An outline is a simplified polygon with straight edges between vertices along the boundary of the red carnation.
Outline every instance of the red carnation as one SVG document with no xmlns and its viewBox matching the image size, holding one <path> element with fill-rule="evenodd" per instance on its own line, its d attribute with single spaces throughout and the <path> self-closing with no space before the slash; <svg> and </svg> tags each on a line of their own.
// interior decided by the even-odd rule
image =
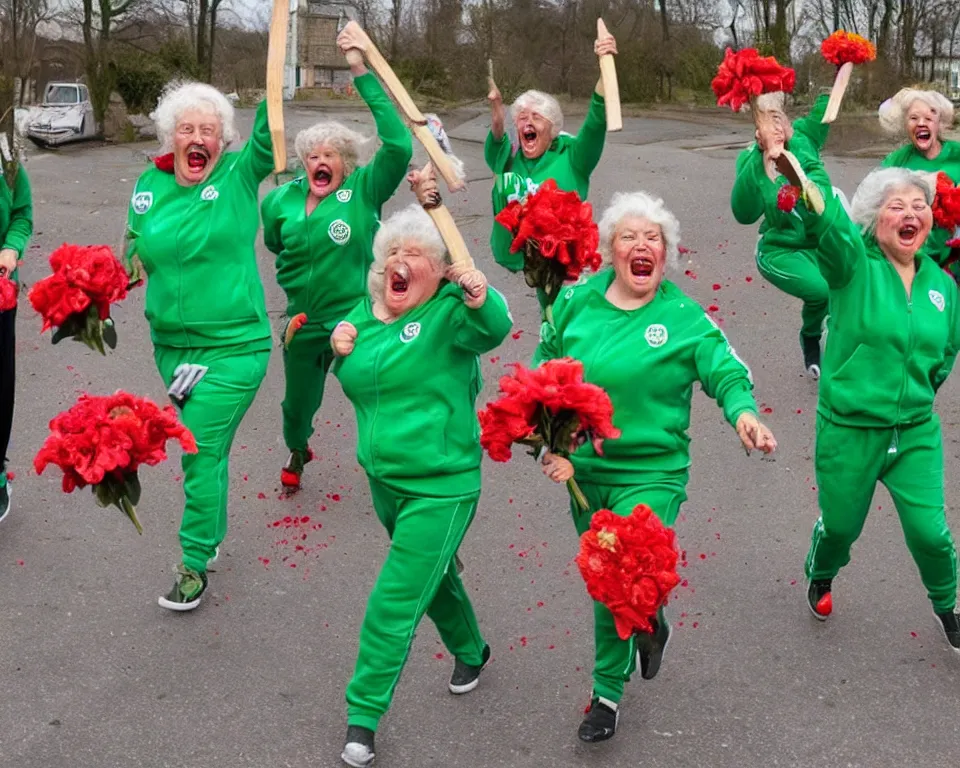
<svg viewBox="0 0 960 768">
<path fill-rule="evenodd" d="M 0 313 L 17 307 L 18 291 L 18 285 L 6 276 L 0 276 Z"/>
<path fill-rule="evenodd" d="M 825 39 L 821 45 L 821 53 L 827 61 L 839 67 L 846 63 L 861 64 L 876 59 L 876 48 L 869 40 L 855 33 L 850 33 L 843 30 L 838 30 Z"/>
<path fill-rule="evenodd" d="M 162 155 L 155 156 L 153 161 L 156 168 L 166 173 L 173 174 L 174 172 L 174 154 L 173 152 Z"/>
<path fill-rule="evenodd" d="M 795 71 L 790 68 L 782 67 L 774 57 L 761 57 L 756 49 L 750 48 L 735 52 L 727 47 L 724 58 L 711 85 L 721 107 L 728 105 L 736 113 L 751 99 L 764 93 L 779 92 L 792 92 L 795 84 Z"/>
<path fill-rule="evenodd" d="M 592 205 L 581 201 L 578 193 L 559 190 L 555 180 L 549 178 L 522 202 L 512 201 L 494 219 L 513 234 L 510 252 L 524 251 L 524 274 L 528 286 L 542 289 L 547 297 L 547 305 L 552 304 L 564 282 L 578 279 L 584 270 L 598 271 L 602 261 L 597 249 L 599 245 L 599 230 L 593 219 Z"/>
<path fill-rule="evenodd" d="M 512 456 L 512 445 L 516 443 L 531 446 L 531 455 L 537 456 L 543 448 L 565 457 L 589 440 L 596 452 L 602 455 L 602 440 L 618 438 L 621 433 L 612 423 L 613 405 L 603 388 L 583 381 L 583 362 L 568 358 L 547 361 L 534 370 L 517 363 L 512 364 L 515 373 L 501 378 L 499 384 L 503 397 L 487 405 L 486 409 L 478 414 L 481 427 L 480 443 L 494 461 L 507 462 Z M 587 509 L 587 501 L 572 479 L 568 485 L 583 509 Z"/>
<path fill-rule="evenodd" d="M 34 284 L 29 293 L 29 301 L 43 319 L 42 332 L 54 327 L 58 328 L 53 337 L 54 345 L 64 338 L 71 337 L 104 354 L 104 340 L 112 349 L 116 342 L 116 335 L 110 315 L 110 305 L 126 297 L 130 283 L 126 271 L 109 246 L 102 245 L 84 246 L 64 244 L 49 256 L 53 274 Z"/>
<path fill-rule="evenodd" d="M 651 621 L 660 608 L 667 604 L 670 592 L 681 582 L 676 570 L 678 558 L 674 531 L 664 526 L 648 505 L 640 504 L 626 518 L 606 509 L 594 513 L 589 529 L 581 537 L 581 545 L 576 561 L 591 597 L 605 605 L 613 615 L 619 638 L 626 640 L 638 632 L 653 632 Z"/>
<path fill-rule="evenodd" d="M 956 186 L 948 175 L 942 171 L 937 174 L 936 192 L 932 206 L 934 221 L 937 226 L 952 232 L 960 225 L 960 187 Z"/>
<path fill-rule="evenodd" d="M 801 188 L 789 184 L 785 184 L 778 190 L 777 201 L 777 206 L 779 210 L 789 213 L 793 211 L 801 195 Z"/>
<path fill-rule="evenodd" d="M 140 497 L 139 466 L 155 465 L 167 459 L 166 442 L 172 439 L 178 441 L 186 453 L 197 453 L 197 447 L 191 432 L 179 422 L 171 405 L 161 409 L 150 400 L 119 391 L 111 396 L 81 395 L 76 404 L 50 421 L 49 435 L 34 460 L 35 471 L 40 475 L 50 463 L 63 470 L 62 488 L 66 493 L 91 485 L 99 505 L 103 507 L 114 504 L 130 518 L 141 534 L 142 528 L 136 516 L 136 507 Z"/>
</svg>

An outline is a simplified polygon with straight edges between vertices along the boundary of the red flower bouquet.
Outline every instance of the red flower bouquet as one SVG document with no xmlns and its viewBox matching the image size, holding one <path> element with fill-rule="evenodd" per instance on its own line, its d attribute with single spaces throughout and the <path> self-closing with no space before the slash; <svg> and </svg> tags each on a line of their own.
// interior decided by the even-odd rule
<svg viewBox="0 0 960 768">
<path fill-rule="evenodd" d="M 174 159 L 174 153 L 170 152 L 162 155 L 158 155 L 154 157 L 153 161 L 156 168 L 161 171 L 169 174 L 173 174 L 175 170 Z"/>
<path fill-rule="evenodd" d="M 57 329 L 52 338 L 54 344 L 70 336 L 105 355 L 104 342 L 113 349 L 116 344 L 116 331 L 110 315 L 110 305 L 125 298 L 131 285 L 126 271 L 109 246 L 101 245 L 85 246 L 63 244 L 49 256 L 53 274 L 34 284 L 29 293 L 29 299 L 34 308 L 43 318 L 42 332 L 53 327 Z"/>
<path fill-rule="evenodd" d="M 602 455 L 602 440 L 618 438 L 621 433 L 612 423 L 613 407 L 609 397 L 603 389 L 583 381 L 583 363 L 570 358 L 547 361 L 535 369 L 529 369 L 518 363 L 513 364 L 514 374 L 501 377 L 499 384 L 503 397 L 487 405 L 486 409 L 478 414 L 481 427 L 480 443 L 494 461 L 505 462 L 512 458 L 512 444 L 517 443 L 529 446 L 531 455 L 536 456 L 545 448 L 556 455 L 567 456 L 589 439 L 598 453 Z M 588 509 L 588 503 L 576 483 L 571 478 L 567 485 L 583 510 Z"/>
<path fill-rule="evenodd" d="M 932 207 L 935 225 L 953 232 L 960 224 L 960 187 L 956 186 L 948 175 L 942 171 L 937 174 L 936 192 Z"/>
<path fill-rule="evenodd" d="M 860 35 L 842 30 L 837 30 L 823 41 L 821 45 L 821 53 L 826 60 L 838 67 L 847 63 L 856 64 L 862 64 L 876 59 L 876 48 L 870 41 Z"/>
<path fill-rule="evenodd" d="M 106 507 L 113 504 L 126 514 L 142 534 L 142 527 L 135 514 L 141 493 L 138 471 L 141 465 L 155 465 L 167 459 L 166 442 L 171 439 L 178 441 L 186 453 L 197 453 L 197 447 L 191 432 L 178 421 L 171 405 L 161 409 L 150 400 L 119 391 L 111 396 L 82 395 L 74 406 L 54 418 L 50 423 L 51 433 L 34 459 L 35 470 L 40 475 L 50 463 L 63 470 L 62 489 L 67 493 L 91 484 L 99 507 Z"/>
<path fill-rule="evenodd" d="M 784 184 L 778 192 L 777 201 L 777 206 L 779 210 L 789 213 L 793 211 L 801 196 L 801 188 L 788 184 Z"/>
<path fill-rule="evenodd" d="M 581 545 L 576 560 L 590 596 L 607 607 L 613 615 L 620 639 L 628 639 L 637 632 L 653 632 L 651 620 L 668 601 L 669 594 L 681 581 L 676 571 L 678 557 L 673 530 L 664 526 L 648 506 L 640 504 L 626 518 L 608 510 L 600 510 L 593 515 L 590 527 L 581 537 Z"/>
<path fill-rule="evenodd" d="M 12 309 L 17 306 L 18 296 L 18 285 L 6 276 L 0 276 L 0 312 L 6 311 Z"/>
<path fill-rule="evenodd" d="M 549 179 L 522 202 L 512 201 L 494 219 L 512 233 L 513 239 L 510 250 L 514 253 L 524 249 L 524 276 L 529 287 L 538 287 L 547 295 L 548 305 L 553 303 L 565 281 L 577 280 L 584 270 L 598 270 L 602 260 L 597 250 L 599 243 L 599 230 L 593 219 L 592 205 L 581 201 L 577 192 L 559 191 L 555 180 Z"/>
<path fill-rule="evenodd" d="M 795 70 L 780 65 L 774 57 L 761 57 L 756 49 L 750 48 L 735 52 L 727 47 L 724 58 L 711 85 L 717 99 L 718 106 L 728 106 L 737 113 L 747 102 L 762 94 L 782 91 L 791 93 L 795 85 Z"/>
</svg>

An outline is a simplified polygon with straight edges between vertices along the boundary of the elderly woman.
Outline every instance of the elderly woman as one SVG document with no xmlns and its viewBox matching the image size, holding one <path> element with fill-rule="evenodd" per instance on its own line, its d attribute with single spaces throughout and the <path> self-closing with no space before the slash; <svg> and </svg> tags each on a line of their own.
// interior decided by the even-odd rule
<svg viewBox="0 0 960 768">
<path fill-rule="evenodd" d="M 544 324 L 534 363 L 567 356 L 584 362 L 584 379 L 605 389 L 614 405 L 614 424 L 623 432 L 620 438 L 603 442 L 603 456 L 587 441 L 568 460 L 548 453 L 543 458 L 543 472 L 558 483 L 575 476 L 590 505 L 587 512 L 571 499 L 572 520 L 579 535 L 588 530 L 593 513 L 603 508 L 627 516 L 640 503 L 648 505 L 668 527 L 674 524 L 686 496 L 690 460 L 688 432 L 694 383 L 716 400 L 747 451 L 758 449 L 768 454 L 777 448 L 773 434 L 758 421 L 750 371 L 729 344 L 724 334 L 696 302 L 665 277 L 666 268 L 677 263 L 680 224 L 660 200 L 641 192 L 615 195 L 600 222 L 601 251 L 610 267 L 561 294 L 553 308 L 553 322 Z M 589 743 L 609 739 L 616 733 L 621 695 L 639 660 L 642 676 L 650 680 L 657 674 L 671 629 L 661 611 L 655 622 L 655 632 L 638 639 L 620 640 L 610 611 L 600 602 L 594 603 L 595 663 L 590 707 L 579 729 L 579 738 Z M 636 382 L 643 382 L 642 395 Z"/>
<path fill-rule="evenodd" d="M 815 461 L 820 511 L 806 563 L 808 605 L 818 619 L 825 620 L 832 610 L 832 580 L 849 561 L 851 547 L 861 533 L 878 481 L 887 488 L 894 500 L 908 546 L 949 644 L 960 652 L 960 622 L 956 613 L 957 556 L 945 515 L 943 453 L 940 419 L 933 409 L 935 394 L 952 368 L 960 342 L 960 315 L 956 284 L 920 251 L 932 228 L 931 190 L 923 175 L 899 167 L 874 171 L 861 183 L 852 202 L 852 220 L 835 200 L 829 200 L 823 217 L 806 214 L 819 243 L 818 261 L 830 288 L 831 314 L 818 407 Z"/>
<path fill-rule="evenodd" d="M 522 93 L 511 106 L 511 117 L 518 136 L 518 151 L 514 150 L 506 130 L 506 112 L 501 94 L 494 82 L 490 80 L 491 129 L 486 139 L 484 151 L 486 163 L 493 173 L 492 205 L 494 217 L 511 201 L 523 199 L 547 179 L 554 179 L 561 190 L 576 191 L 583 201 L 588 197 L 590 176 L 599 162 L 603 150 L 606 131 L 606 118 L 602 80 L 598 80 L 586 117 L 576 137 L 563 132 L 563 115 L 559 104 L 555 98 L 539 91 L 532 90 Z M 510 253 L 512 234 L 504 227 L 494 221 L 490 244 L 495 260 L 513 273 L 523 270 L 523 253 Z M 595 40 L 594 49 L 598 56 L 616 53 L 616 41 L 611 35 Z M 545 307 L 547 296 L 538 290 L 541 308 Z"/>
<path fill-rule="evenodd" d="M 146 272 L 146 310 L 160 376 L 182 408 L 182 420 L 195 436 L 199 452 L 183 456 L 185 505 L 180 530 L 182 557 L 171 592 L 159 598 L 160 606 L 182 612 L 197 607 L 207 586 L 207 564 L 216 557 L 227 528 L 228 464 L 232 440 L 265 375 L 271 347 L 271 332 L 255 256 L 255 242 L 258 226 L 258 186 L 274 167 L 265 103 L 259 105 L 250 139 L 238 153 L 224 150 L 238 138 L 232 105 L 221 93 L 207 84 L 191 83 L 169 87 L 153 115 L 164 153 L 137 180 L 128 212 L 128 258 L 132 272 L 139 271 L 132 259 L 137 259 Z"/>
<path fill-rule="evenodd" d="M 444 244 L 426 212 L 414 205 L 386 219 L 373 241 L 374 262 L 369 272 L 369 294 L 334 331 L 330 342 L 337 356 L 333 371 L 357 411 L 358 461 L 367 473 L 375 510 L 391 540 L 390 549 L 369 599 L 361 631 L 355 673 L 346 690 L 348 729 L 342 760 L 355 768 L 370 765 L 374 756 L 374 735 L 381 717 L 387 711 L 417 627 L 425 612 L 431 619 L 456 663 L 448 689 L 458 695 L 474 689 L 490 654 L 455 566 L 455 555 L 473 519 L 481 490 L 479 428 L 474 402 L 482 386 L 478 356 L 500 345 L 513 324 L 503 296 L 488 287 L 484 275 L 476 269 L 446 264 Z"/>
<path fill-rule="evenodd" d="M 826 94 L 818 97 L 810 113 L 790 124 L 784 109 L 784 93 L 764 94 L 757 99 L 758 117 L 755 143 L 739 154 L 736 165 L 736 178 L 731 195 L 731 206 L 735 219 L 742 224 L 752 224 L 762 218 L 756 253 L 758 271 L 777 288 L 802 301 L 800 339 L 804 368 L 814 380 L 820 377 L 822 329 L 828 312 L 828 287 L 820 273 L 813 253 L 817 242 L 806 230 L 800 217 L 792 210 L 783 210 L 779 202 L 780 190 L 788 182 L 775 167 L 775 159 L 784 147 L 795 155 L 808 177 L 820 186 L 825 194 L 831 194 L 831 185 L 820 158 L 820 152 L 826 140 L 829 126 L 821 123 L 829 98 Z"/>
<path fill-rule="evenodd" d="M 370 163 L 357 167 L 358 153 L 366 139 L 337 122 L 321 122 L 297 134 L 296 150 L 305 172 L 302 176 L 268 194 L 262 205 L 266 248 L 276 254 L 277 279 L 286 296 L 288 318 L 304 313 L 308 319 L 283 350 L 286 391 L 282 407 L 284 440 L 291 455 L 281 472 L 281 484 L 289 491 L 299 489 L 304 465 L 313 458 L 308 442 L 313 432 L 313 419 L 322 402 L 326 375 L 334 357 L 328 340 L 335 324 L 364 296 L 366 275 L 372 260 L 372 244 L 383 204 L 390 198 L 404 178 L 413 151 L 410 134 L 375 75 L 368 73 L 361 59 L 350 66 L 358 92 L 371 108 L 382 145 Z M 340 50 L 363 49 L 363 36 L 356 36 L 357 23 L 351 21 L 338 36 Z"/>
<path fill-rule="evenodd" d="M 19 164 L 3 162 L 0 155 L 0 276 L 18 282 L 18 261 L 22 257 L 33 230 L 31 187 L 25 169 Z M 0 522 L 4 519 L 11 509 L 10 490 L 6 471 L 7 451 L 11 435 L 15 395 L 15 337 L 16 307 L 0 312 Z"/>
<path fill-rule="evenodd" d="M 907 137 L 907 143 L 887 156 L 881 163 L 883 167 L 901 167 L 932 174 L 944 171 L 955 184 L 960 183 L 960 142 L 944 139 L 944 134 L 953 124 L 954 110 L 952 102 L 936 91 L 905 88 L 881 105 L 879 115 L 881 125 L 889 134 Z M 935 226 L 927 239 L 925 250 L 940 266 L 949 266 L 955 280 L 960 278 L 960 264 L 948 264 L 951 248 L 945 244 L 955 233 Z"/>
</svg>

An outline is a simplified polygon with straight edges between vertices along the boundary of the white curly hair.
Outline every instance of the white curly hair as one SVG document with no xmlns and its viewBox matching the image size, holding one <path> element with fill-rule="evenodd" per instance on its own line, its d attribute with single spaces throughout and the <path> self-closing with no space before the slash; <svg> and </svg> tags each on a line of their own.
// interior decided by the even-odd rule
<svg viewBox="0 0 960 768">
<path fill-rule="evenodd" d="M 906 135 L 906 123 L 910 108 L 917 101 L 923 102 L 939 116 L 938 138 L 942 139 L 946 130 L 951 127 L 954 119 L 954 108 L 952 102 L 939 92 L 932 90 L 913 88 L 902 89 L 889 99 L 882 103 L 878 111 L 878 115 L 881 126 L 887 133 L 897 135 Z"/>
<path fill-rule="evenodd" d="M 624 219 L 631 217 L 644 218 L 660 227 L 664 243 L 666 266 L 676 269 L 679 259 L 680 226 L 677 217 L 666 208 L 662 199 L 654 197 L 642 191 L 627 193 L 616 193 L 605 210 L 598 224 L 600 238 L 599 249 L 605 264 L 611 264 L 613 253 L 613 242 L 617 229 Z"/>
<path fill-rule="evenodd" d="M 510 109 L 511 121 L 515 124 L 518 116 L 522 111 L 527 110 L 537 113 L 549 121 L 551 125 L 551 138 L 556 138 L 563 129 L 563 115 L 558 101 L 553 96 L 537 90 L 528 90 L 517 97 Z"/>
<path fill-rule="evenodd" d="M 295 141 L 295 150 L 302 166 L 306 168 L 306 157 L 317 147 L 324 144 L 328 144 L 338 152 L 343 162 L 344 168 L 344 177 L 348 176 L 356 169 L 361 151 L 369 142 L 368 138 L 338 122 L 332 121 L 323 121 L 300 131 L 297 135 Z"/>
<path fill-rule="evenodd" d="M 439 232 L 430 217 L 420 205 L 413 204 L 395 213 L 383 222 L 375 236 L 372 247 L 374 259 L 368 273 L 368 291 L 372 299 L 382 296 L 384 291 L 385 268 L 388 256 L 394 247 L 403 243 L 416 243 L 442 270 L 447 261 L 446 247 Z"/>
<path fill-rule="evenodd" d="M 226 148 L 240 137 L 236 126 L 234 109 L 231 103 L 219 90 L 205 83 L 174 80 L 167 84 L 162 93 L 156 108 L 150 115 L 155 125 L 162 152 L 173 151 L 173 139 L 178 122 L 184 113 L 195 110 L 214 115 L 219 119 L 221 126 L 221 149 Z"/>
<path fill-rule="evenodd" d="M 928 204 L 932 204 L 935 192 L 923 174 L 901 167 L 890 167 L 875 170 L 868 174 L 857 188 L 851 203 L 851 220 L 860 227 L 864 234 L 874 234 L 881 209 L 891 193 L 906 188 L 915 188 L 923 193 Z"/>
</svg>

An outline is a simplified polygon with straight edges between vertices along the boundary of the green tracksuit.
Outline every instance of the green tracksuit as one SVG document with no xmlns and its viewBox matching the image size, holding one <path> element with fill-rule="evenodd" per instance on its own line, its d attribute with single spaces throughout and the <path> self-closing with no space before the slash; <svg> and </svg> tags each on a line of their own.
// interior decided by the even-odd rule
<svg viewBox="0 0 960 768">
<path fill-rule="evenodd" d="M 614 405 L 614 424 L 623 432 L 620 438 L 603 442 L 603 457 L 587 442 L 571 456 L 577 481 L 590 503 L 590 512 L 581 512 L 573 501 L 571 506 L 578 535 L 588 529 L 592 514 L 603 507 L 627 516 L 639 502 L 647 504 L 667 526 L 673 525 L 685 499 L 690 462 L 688 430 L 694 384 L 699 383 L 705 393 L 716 399 L 731 426 L 743 413 L 756 413 L 751 374 L 721 331 L 698 304 L 671 282 L 664 280 L 651 303 L 632 311 L 621 310 L 609 302 L 604 295 L 614 279 L 613 269 L 607 269 L 561 294 L 554 306 L 553 324 L 545 323 L 533 363 L 570 356 L 583 362 L 585 380 L 604 388 Z M 634 640 L 619 640 L 610 610 L 596 601 L 594 693 L 617 702 L 635 667 Z"/>
<path fill-rule="evenodd" d="M 909 296 L 895 267 L 886 259 L 872 236 L 863 236 L 834 198 L 819 221 L 811 216 L 811 230 L 819 238 L 818 261 L 830 288 L 831 312 L 819 394 L 815 461 L 821 515 L 814 527 L 812 544 L 805 564 L 808 578 L 832 579 L 850 559 L 850 548 L 861 532 L 878 481 L 886 486 L 894 500 L 909 547 L 936 612 L 952 611 L 956 603 L 957 571 L 955 547 L 945 518 L 942 442 L 939 420 L 932 410 L 936 392 L 951 371 L 960 343 L 960 316 L 957 286 L 932 260 L 921 252 Z"/>
<path fill-rule="evenodd" d="M 330 332 L 366 294 L 367 273 L 372 260 L 372 242 L 379 224 L 382 205 L 390 198 L 404 178 L 413 152 L 410 134 L 377 78 L 369 73 L 354 79 L 357 90 L 371 108 L 382 145 L 370 163 L 353 171 L 332 194 L 322 200 L 308 217 L 305 208 L 310 185 L 304 175 L 268 193 L 262 205 L 265 244 L 276 256 L 277 281 L 287 296 L 287 316 L 305 313 L 309 321 L 297 333 L 283 355 L 286 387 L 282 408 L 284 439 L 289 450 L 305 450 L 313 431 L 313 419 L 322 402 L 326 374 L 333 359 L 329 341 Z"/>
<path fill-rule="evenodd" d="M 583 201 L 588 197 L 590 176 L 600 160 L 606 136 L 606 116 L 603 96 L 594 93 L 585 119 L 576 137 L 561 132 L 543 155 L 533 160 L 527 159 L 519 149 L 515 154 L 506 131 L 499 141 L 494 138 L 492 131 L 487 136 L 484 149 L 485 161 L 495 176 L 491 195 L 494 216 L 514 200 L 521 200 L 528 194 L 534 193 L 541 182 L 554 178 L 560 190 L 577 192 Z M 509 249 L 514 236 L 504 227 L 494 221 L 490 242 L 492 252 L 497 263 L 515 273 L 523 269 L 523 252 L 511 253 Z M 541 307 L 547 297 L 540 295 Z"/>
<path fill-rule="evenodd" d="M 948 175 L 955 184 L 960 183 L 960 141 L 943 141 L 941 151 L 935 159 L 930 160 L 916 149 L 912 143 L 908 143 L 886 156 L 880 164 L 884 167 L 902 167 L 925 173 L 942 171 Z M 946 241 L 954 237 L 955 233 L 935 226 L 925 244 L 924 249 L 938 264 L 944 265 L 950 253 L 950 248 L 946 246 Z M 960 275 L 960 264 L 952 266 L 951 272 L 956 280 Z"/>
<path fill-rule="evenodd" d="M 481 665 L 485 646 L 470 601 L 452 561 L 473 518 L 481 490 L 479 428 L 474 404 L 482 385 L 478 355 L 497 347 L 513 325 L 504 298 L 491 288 L 483 307 L 474 311 L 464 305 L 460 288 L 445 282 L 434 297 L 387 325 L 375 318 L 368 297 L 347 318 L 359 331 L 353 353 L 335 362 L 333 371 L 356 410 L 358 426 L 358 459 L 369 478 L 375 510 L 391 539 L 390 550 L 370 597 L 363 622 L 355 671 L 346 691 L 349 724 L 374 729 L 389 706 L 419 623 L 425 612 L 435 624 L 449 653 L 468 664 Z"/>
<path fill-rule="evenodd" d="M 183 456 L 185 506 L 180 533 L 184 566 L 202 572 L 225 535 L 229 452 L 236 429 L 253 400 L 266 372 L 271 340 L 263 289 L 256 264 L 255 243 L 258 226 L 258 187 L 273 169 L 272 147 L 264 102 L 258 109 L 251 137 L 242 150 L 223 154 L 206 182 L 195 186 L 180 186 L 173 175 L 151 166 L 136 182 L 128 215 L 129 261 L 136 257 L 146 271 L 146 313 L 155 349 L 155 360 L 164 383 L 170 385 L 175 368 L 183 363 L 206 365 L 209 369 L 183 408 L 182 421 L 195 435 L 199 453 Z"/>
<path fill-rule="evenodd" d="M 828 287 L 819 272 L 813 252 L 817 242 L 806 230 L 798 211 L 785 212 L 776 207 L 779 189 L 789 181 L 781 175 L 772 182 L 765 170 L 762 150 L 755 143 L 737 156 L 736 177 L 731 195 L 731 204 L 735 219 L 742 224 L 752 224 L 763 216 L 756 254 L 758 271 L 777 288 L 803 301 L 801 335 L 819 339 L 828 311 Z M 834 193 L 820 158 L 820 152 L 826 140 L 829 126 L 820 123 L 829 100 L 828 94 L 817 97 L 810 114 L 793 122 L 794 134 L 786 146 L 797 158 L 806 173 L 828 197 Z"/>
</svg>

